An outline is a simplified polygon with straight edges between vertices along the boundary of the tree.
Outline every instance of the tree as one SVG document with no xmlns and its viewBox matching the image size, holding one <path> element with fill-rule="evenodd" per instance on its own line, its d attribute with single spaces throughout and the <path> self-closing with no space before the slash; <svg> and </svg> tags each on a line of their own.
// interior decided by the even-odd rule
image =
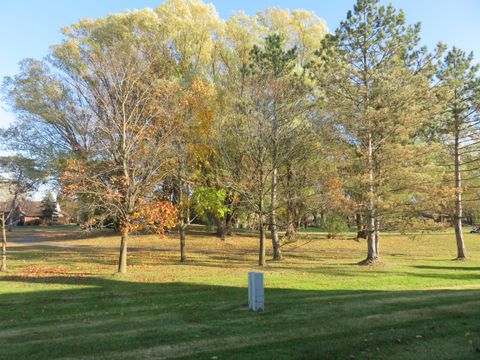
<svg viewBox="0 0 480 360">
<path fill-rule="evenodd" d="M 6 226 L 6 220 L 4 212 L 2 211 L 0 220 L 1 222 L 2 242 L 2 253 L 1 258 L 0 271 L 6 271 L 7 269 L 7 247 Z"/>
<path fill-rule="evenodd" d="M 260 116 L 250 104 L 255 101 L 255 91 L 252 87 L 250 96 L 244 96 L 237 105 L 238 111 L 233 111 L 230 119 L 236 121 L 230 121 L 222 126 L 222 156 L 225 168 L 229 169 L 229 183 L 242 197 L 242 201 L 252 211 L 256 214 L 259 234 L 259 265 L 263 266 L 266 262 L 265 225 L 265 218 L 267 211 L 265 199 L 269 191 L 268 181 L 268 160 L 266 146 L 268 136 Z M 246 86 L 256 86 L 252 82 Z"/>
<path fill-rule="evenodd" d="M 287 155 L 286 139 L 294 133 L 295 125 L 294 120 L 303 114 L 305 103 L 294 96 L 302 96 L 303 83 L 292 74 L 296 64 L 296 49 L 285 50 L 283 36 L 278 34 L 266 36 L 264 47 L 254 46 L 251 51 L 248 67 L 244 68 L 241 97 L 230 104 L 229 122 L 224 124 L 221 135 L 223 142 L 222 150 L 226 167 L 231 174 L 231 186 L 237 190 L 257 215 L 260 234 L 260 242 L 259 265 L 265 265 L 265 218 L 268 213 L 268 222 L 272 236 L 273 259 L 281 259 L 280 245 L 278 235 L 277 212 L 278 170 Z"/>
<path fill-rule="evenodd" d="M 260 12 L 255 16 L 249 17 L 243 13 L 236 14 L 226 22 L 225 31 L 218 51 L 223 70 L 216 79 L 221 99 L 221 109 L 218 116 L 219 142 L 218 146 L 223 164 L 224 183 L 228 186 L 229 197 L 236 205 L 256 214 L 260 236 L 260 264 L 264 264 L 265 218 L 268 215 L 275 260 L 281 257 L 278 229 L 280 225 L 277 220 L 281 206 L 278 199 L 280 171 L 284 171 L 287 152 L 296 148 L 287 144 L 287 138 L 293 139 L 295 128 L 299 129 L 306 124 L 301 119 L 293 101 L 299 99 L 299 109 L 305 105 L 306 90 L 303 85 L 301 77 L 303 65 L 307 63 L 327 31 L 325 22 L 313 13 L 301 10 L 291 12 L 287 10 L 275 8 Z M 272 143 L 271 130 L 273 122 L 280 127 Z M 274 110 L 268 105 L 280 100 L 281 104 Z M 271 177 L 273 168 L 278 173 Z M 269 199 L 265 198 L 266 193 L 270 194 Z M 272 158 L 276 164 L 272 166 Z M 295 98 L 294 91 L 299 97 Z M 298 159 L 291 159 L 293 163 Z"/>
<path fill-rule="evenodd" d="M 42 216 L 48 220 L 51 221 L 58 219 L 57 203 L 56 200 L 53 195 L 52 192 L 48 192 L 44 197 L 42 200 Z"/>
<path fill-rule="evenodd" d="M 7 129 L 0 132 L 2 143 L 10 150 L 16 151 L 25 158 L 29 158 L 48 172 L 53 176 L 61 174 L 62 160 L 73 154 L 81 157 L 89 152 L 91 138 L 95 135 L 91 132 L 92 112 L 88 105 L 89 99 L 82 97 L 82 87 L 77 88 L 66 81 L 62 81 L 46 61 L 26 59 L 20 62 L 20 73 L 12 77 L 6 77 L 3 82 L 2 90 L 5 102 L 9 104 L 16 115 L 16 121 Z M 63 65 L 57 62 L 60 72 Z"/>
<path fill-rule="evenodd" d="M 36 147 L 53 151 L 53 157 L 57 162 L 65 192 L 82 200 L 92 214 L 102 219 L 113 218 L 120 225 L 122 238 L 120 247 L 119 272 L 126 272 L 128 239 L 129 230 L 136 213 L 142 213 L 142 208 L 158 201 L 152 195 L 161 181 L 172 168 L 171 153 L 171 138 L 175 129 L 174 124 L 177 84 L 169 79 L 169 67 L 159 50 L 155 32 L 159 19 L 153 11 L 147 10 L 120 14 L 97 20 L 84 20 L 63 30 L 66 40 L 54 47 L 48 63 L 39 62 L 33 75 L 30 67 L 8 82 L 7 91 L 17 110 L 32 121 L 32 127 L 43 134 L 53 134 L 53 140 L 60 139 L 59 144 L 65 144 L 65 151 L 58 155 L 49 142 L 45 144 L 38 142 L 32 144 L 31 151 Z M 171 223 L 157 223 L 160 231 Z M 48 96 L 37 96 L 45 91 Z"/>
<path fill-rule="evenodd" d="M 296 64 L 296 47 L 284 51 L 284 39 L 282 34 L 275 34 L 265 38 L 265 44 L 263 49 L 255 45 L 252 50 L 250 68 L 247 74 L 252 77 L 257 84 L 256 88 L 258 97 L 255 106 L 263 126 L 267 129 L 266 150 L 272 168 L 268 170 L 271 180 L 270 189 L 269 222 L 273 251 L 273 259 L 278 261 L 282 258 L 278 234 L 277 213 L 278 169 L 283 159 L 281 152 L 281 143 L 285 136 L 291 121 L 298 116 L 298 111 L 294 105 L 298 98 L 298 92 L 287 90 L 294 89 L 299 86 L 289 79 Z"/>
<path fill-rule="evenodd" d="M 34 159 L 18 156 L 6 156 L 4 157 L 0 157 L 0 170 L 6 174 L 8 181 L 9 192 L 10 196 L 5 200 L 9 202 L 8 213 L 5 219 L 7 226 L 10 231 L 13 229 L 15 218 L 15 213 L 18 209 L 20 202 L 33 192 L 38 189 L 39 186 L 46 181 L 47 174 L 37 163 Z"/>
<path fill-rule="evenodd" d="M 176 135 L 173 141 L 175 156 L 175 168 L 173 176 L 175 187 L 174 194 L 175 202 L 179 208 L 180 262 L 186 261 L 186 231 L 188 227 L 199 215 L 203 215 L 207 211 L 214 211 L 215 204 L 214 199 L 206 189 L 214 190 L 203 186 L 209 176 L 208 161 L 212 156 L 212 148 L 211 144 L 214 135 L 213 124 L 215 114 L 214 109 L 215 100 L 213 87 L 208 83 L 197 78 L 190 84 L 183 89 L 177 119 L 178 125 Z M 190 215 L 192 210 L 196 212 L 195 216 Z"/>
<path fill-rule="evenodd" d="M 348 12 L 347 17 L 333 35 L 327 37 L 319 54 L 321 59 L 315 70 L 320 86 L 319 91 L 325 96 L 327 117 L 331 118 L 342 132 L 344 141 L 350 145 L 349 162 L 352 188 L 359 193 L 350 195 L 364 203 L 368 236 L 368 251 L 365 263 L 373 263 L 379 259 L 379 241 L 381 221 L 386 221 L 392 209 L 404 209 L 413 205 L 416 191 L 421 190 L 416 184 L 420 178 L 430 174 L 420 171 L 427 159 L 419 156 L 422 150 L 426 153 L 425 146 L 414 137 L 423 123 L 433 115 L 435 100 L 429 81 L 434 70 L 432 62 L 436 55 L 431 55 L 424 49 L 418 49 L 420 25 L 406 26 L 403 11 L 397 11 L 390 5 L 386 7 L 378 5 L 378 0 L 358 0 L 353 11 Z M 394 216 L 402 216 L 399 210 Z"/>
<path fill-rule="evenodd" d="M 462 231 L 463 207 L 463 194 L 465 187 L 463 183 L 462 174 L 467 173 L 471 177 L 472 171 L 478 170 L 477 165 L 473 168 L 468 164 L 477 163 L 479 151 L 478 144 L 480 140 L 480 78 L 478 74 L 479 65 L 473 65 L 473 54 L 466 55 L 464 51 L 455 47 L 446 54 L 444 62 L 438 70 L 437 75 L 442 84 L 444 93 L 442 114 L 437 117 L 436 129 L 442 141 L 446 146 L 452 160 L 448 166 L 453 172 L 454 177 L 455 203 L 453 220 L 457 246 L 457 259 L 466 259 L 467 255 Z"/>
</svg>

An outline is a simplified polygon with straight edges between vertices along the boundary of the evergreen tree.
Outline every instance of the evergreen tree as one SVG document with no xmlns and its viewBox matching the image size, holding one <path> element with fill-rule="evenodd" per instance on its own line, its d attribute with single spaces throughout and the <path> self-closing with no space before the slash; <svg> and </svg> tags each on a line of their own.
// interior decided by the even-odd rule
<svg viewBox="0 0 480 360">
<path fill-rule="evenodd" d="M 473 65 L 473 53 L 468 55 L 463 51 L 455 47 L 448 52 L 442 65 L 439 69 L 437 75 L 443 86 L 444 93 L 442 114 L 438 116 L 437 129 L 450 157 L 448 168 L 454 176 L 455 202 L 453 220 L 456 238 L 458 259 L 465 259 L 467 255 L 462 231 L 463 205 L 462 197 L 465 187 L 463 183 L 463 174 L 469 174 L 467 178 L 472 178 L 473 172 L 478 170 L 477 162 L 479 154 L 480 132 L 480 78 L 478 74 L 479 65 Z"/>
<path fill-rule="evenodd" d="M 57 204 L 56 200 L 54 196 L 51 192 L 48 192 L 44 197 L 42 200 L 42 216 L 46 219 L 50 221 L 53 221 L 58 218 Z"/>
<path fill-rule="evenodd" d="M 424 49 L 416 50 L 419 39 L 420 25 L 406 26 L 404 12 L 395 10 L 392 6 L 379 6 L 379 0 L 358 0 L 353 11 L 348 12 L 347 17 L 333 35 L 326 38 L 319 54 L 319 62 L 314 66 L 315 74 L 320 86 L 319 91 L 325 96 L 327 117 L 336 124 L 343 136 L 343 141 L 349 145 L 350 151 L 347 155 L 351 196 L 359 202 L 365 213 L 368 236 L 368 254 L 364 263 L 374 263 L 379 257 L 379 241 L 381 222 L 386 220 L 391 209 L 399 210 L 401 206 L 411 206 L 417 190 L 415 183 L 423 176 L 420 170 L 426 157 L 417 156 L 422 147 L 415 139 L 415 134 L 424 121 L 431 116 L 433 99 L 429 84 L 429 78 L 432 74 L 432 57 Z"/>
</svg>

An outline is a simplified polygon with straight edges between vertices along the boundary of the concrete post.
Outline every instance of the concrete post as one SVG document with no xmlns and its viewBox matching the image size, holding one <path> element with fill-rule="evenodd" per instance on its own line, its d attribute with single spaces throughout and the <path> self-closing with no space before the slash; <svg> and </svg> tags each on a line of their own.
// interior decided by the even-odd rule
<svg viewBox="0 0 480 360">
<path fill-rule="evenodd" d="M 260 272 L 248 272 L 248 300 L 249 308 L 255 311 L 264 311 L 264 274 Z"/>
</svg>

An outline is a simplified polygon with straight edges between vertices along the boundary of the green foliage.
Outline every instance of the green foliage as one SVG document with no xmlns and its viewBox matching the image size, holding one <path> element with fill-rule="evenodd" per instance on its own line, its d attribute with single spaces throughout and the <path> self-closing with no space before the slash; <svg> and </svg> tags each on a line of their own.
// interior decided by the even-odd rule
<svg viewBox="0 0 480 360">
<path fill-rule="evenodd" d="M 336 213 L 332 213 L 327 215 L 325 221 L 323 225 L 324 230 L 328 233 L 328 237 L 333 239 L 337 237 L 340 233 L 343 233 L 349 231 L 348 226 L 345 220 L 345 217 L 339 214 Z"/>
<path fill-rule="evenodd" d="M 4 173 L 9 180 L 11 185 L 9 189 L 13 196 L 19 199 L 20 198 L 28 195 L 37 190 L 39 186 L 47 180 L 48 173 L 45 170 L 38 162 L 31 158 L 20 156 L 6 156 L 4 157 L 0 157 L 0 173 Z"/>
<path fill-rule="evenodd" d="M 271 74 L 275 77 L 279 77 L 286 74 L 294 68 L 297 57 L 298 56 L 296 46 L 285 51 L 285 35 L 281 34 L 276 34 L 268 35 L 265 39 L 263 49 L 256 45 L 254 45 L 250 53 L 252 63 L 250 65 L 253 72 L 257 71 L 263 74 Z"/>
<path fill-rule="evenodd" d="M 44 197 L 42 200 L 42 214 L 46 219 L 50 221 L 55 220 L 58 218 L 57 203 L 52 193 L 48 192 Z"/>
<path fill-rule="evenodd" d="M 215 189 L 210 187 L 204 186 L 200 186 L 196 188 L 196 189 L 194 194 L 192 198 L 193 207 L 196 212 L 203 218 L 208 214 L 214 216 L 223 217 L 230 209 L 225 205 L 225 201 L 227 193 L 225 189 Z"/>
</svg>

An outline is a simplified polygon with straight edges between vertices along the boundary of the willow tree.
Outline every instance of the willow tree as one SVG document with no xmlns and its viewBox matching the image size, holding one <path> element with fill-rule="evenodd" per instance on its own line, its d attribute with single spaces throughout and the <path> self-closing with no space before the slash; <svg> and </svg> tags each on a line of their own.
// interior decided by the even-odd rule
<svg viewBox="0 0 480 360">
<path fill-rule="evenodd" d="M 160 40 L 164 57 L 168 60 L 172 70 L 178 78 L 192 81 L 194 77 L 212 75 L 216 70 L 216 50 L 218 39 L 223 31 L 224 22 L 220 18 L 212 4 L 207 4 L 200 0 L 167 0 L 155 10 L 158 20 L 158 32 L 162 35 Z"/>
<path fill-rule="evenodd" d="M 416 132 L 431 115 L 433 100 L 429 82 L 433 69 L 430 55 L 423 49 L 418 49 L 420 25 L 406 25 L 404 13 L 389 6 L 379 6 L 378 0 L 358 0 L 353 10 L 348 12 L 347 17 L 333 35 L 326 37 L 315 72 L 321 86 L 320 90 L 326 98 L 327 117 L 337 124 L 343 135 L 344 141 L 350 145 L 350 171 L 352 187 L 360 193 L 354 196 L 362 200 L 367 223 L 368 239 L 368 250 L 365 264 L 378 261 L 381 220 L 400 205 L 412 205 L 415 201 L 416 183 L 423 175 L 421 170 L 423 157 L 418 156 L 423 146 L 415 138 Z"/>
<path fill-rule="evenodd" d="M 448 52 L 442 65 L 439 69 L 437 75 L 442 84 L 444 92 L 442 114 L 438 116 L 437 129 L 440 134 L 442 141 L 446 146 L 451 159 L 448 169 L 452 171 L 454 179 L 455 201 L 453 220 L 455 231 L 457 247 L 457 259 L 466 259 L 467 255 L 462 230 L 463 206 L 463 194 L 465 187 L 463 183 L 463 174 L 468 174 L 467 178 L 472 178 L 473 171 L 478 170 L 478 161 L 480 137 L 480 78 L 478 74 L 479 65 L 473 65 L 473 54 L 468 55 L 463 51 L 455 47 Z M 477 200 L 470 196 L 467 200 Z"/>
</svg>

